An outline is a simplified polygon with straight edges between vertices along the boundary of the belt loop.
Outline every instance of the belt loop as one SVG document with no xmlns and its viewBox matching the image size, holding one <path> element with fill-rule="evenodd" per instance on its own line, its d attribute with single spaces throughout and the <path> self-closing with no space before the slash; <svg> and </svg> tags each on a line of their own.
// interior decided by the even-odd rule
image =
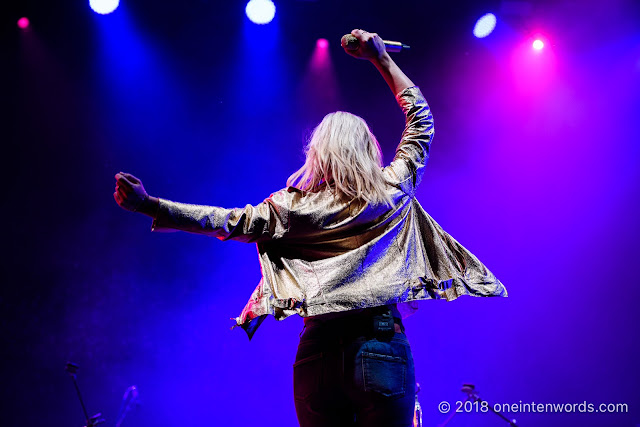
<svg viewBox="0 0 640 427">
<path fill-rule="evenodd" d="M 401 318 L 395 317 L 394 315 L 394 324 L 398 325 L 401 330 L 401 333 L 405 334 L 405 328 Z"/>
</svg>

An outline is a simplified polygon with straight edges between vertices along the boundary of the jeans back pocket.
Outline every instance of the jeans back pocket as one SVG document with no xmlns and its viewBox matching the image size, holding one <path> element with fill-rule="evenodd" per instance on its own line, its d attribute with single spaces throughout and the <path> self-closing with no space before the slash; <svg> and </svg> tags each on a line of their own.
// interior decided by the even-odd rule
<svg viewBox="0 0 640 427">
<path fill-rule="evenodd" d="M 397 356 L 361 351 L 362 371 L 362 381 L 365 391 L 370 391 L 375 392 L 387 397 L 404 396 L 406 391 L 407 361 L 403 358 Z"/>
</svg>

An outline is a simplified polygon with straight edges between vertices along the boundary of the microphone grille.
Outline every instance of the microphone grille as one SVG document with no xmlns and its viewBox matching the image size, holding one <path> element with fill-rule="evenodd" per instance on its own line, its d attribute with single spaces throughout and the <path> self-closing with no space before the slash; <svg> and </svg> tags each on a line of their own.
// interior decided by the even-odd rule
<svg viewBox="0 0 640 427">
<path fill-rule="evenodd" d="M 353 51 L 357 50 L 359 47 L 359 41 L 356 37 L 351 34 L 345 34 L 341 39 L 341 43 L 342 47 L 348 50 Z"/>
</svg>

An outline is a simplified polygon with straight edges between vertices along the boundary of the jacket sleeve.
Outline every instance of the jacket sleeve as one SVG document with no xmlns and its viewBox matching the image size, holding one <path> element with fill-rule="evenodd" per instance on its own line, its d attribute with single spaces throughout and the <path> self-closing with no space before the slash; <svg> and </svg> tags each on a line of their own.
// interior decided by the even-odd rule
<svg viewBox="0 0 640 427">
<path fill-rule="evenodd" d="M 434 135 L 433 117 L 426 101 L 419 88 L 414 86 L 406 89 L 399 93 L 396 98 L 406 117 L 406 124 L 400 143 L 397 148 L 394 159 L 386 172 L 391 174 L 394 181 L 399 184 L 405 193 L 412 195 L 420 182 L 429 156 L 430 145 Z"/>
<path fill-rule="evenodd" d="M 206 235 L 223 240 L 231 239 L 244 242 L 258 242 L 282 237 L 288 229 L 288 199 L 287 194 L 284 190 L 273 194 L 259 205 L 247 205 L 243 208 L 226 208 L 211 206 L 187 204 L 160 199 L 157 214 L 152 225 L 152 231 L 172 231 L 177 230 Z"/>
</svg>

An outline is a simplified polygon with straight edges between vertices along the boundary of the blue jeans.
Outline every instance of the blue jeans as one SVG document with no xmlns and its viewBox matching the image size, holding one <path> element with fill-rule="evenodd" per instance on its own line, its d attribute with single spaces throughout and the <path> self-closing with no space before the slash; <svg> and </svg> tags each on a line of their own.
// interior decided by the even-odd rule
<svg viewBox="0 0 640 427">
<path fill-rule="evenodd" d="M 326 322 L 307 322 L 300 341 L 294 365 L 294 394 L 297 417 L 301 427 L 379 426 L 390 427 L 412 427 L 415 397 L 415 382 L 414 365 L 409 343 L 405 334 L 401 332 L 386 338 L 377 338 L 371 331 L 369 319 L 358 314 L 356 318 L 348 316 Z"/>
</svg>

